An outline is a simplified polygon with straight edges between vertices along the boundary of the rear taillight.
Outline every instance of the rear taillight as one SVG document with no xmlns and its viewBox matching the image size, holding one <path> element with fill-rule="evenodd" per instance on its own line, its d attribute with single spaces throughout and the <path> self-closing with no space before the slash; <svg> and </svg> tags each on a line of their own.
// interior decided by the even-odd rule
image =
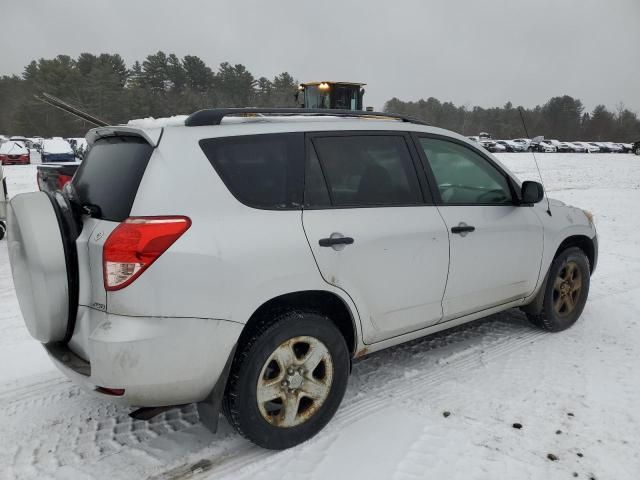
<svg viewBox="0 0 640 480">
<path fill-rule="evenodd" d="M 65 185 L 72 180 L 72 176 L 61 174 L 57 176 L 57 183 L 58 189 L 62 190 Z"/>
<path fill-rule="evenodd" d="M 137 278 L 175 242 L 191 225 L 191 221 L 188 217 L 180 216 L 160 216 L 156 217 L 130 217 L 118 226 L 107 239 L 103 248 L 103 262 L 104 284 L 107 291 L 119 290 L 130 284 Z"/>
</svg>

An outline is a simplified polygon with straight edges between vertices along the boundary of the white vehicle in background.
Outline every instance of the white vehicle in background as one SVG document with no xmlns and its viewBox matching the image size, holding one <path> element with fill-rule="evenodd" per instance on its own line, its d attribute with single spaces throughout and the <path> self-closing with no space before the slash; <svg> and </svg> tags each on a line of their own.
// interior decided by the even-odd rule
<svg viewBox="0 0 640 480">
<path fill-rule="evenodd" d="M 536 146 L 536 151 L 542 152 L 545 153 L 555 153 L 558 151 L 556 146 L 546 140 L 541 140 Z"/>
<path fill-rule="evenodd" d="M 220 405 L 231 426 L 254 443 L 269 449 L 289 448 L 311 438 L 329 422 L 343 399 L 353 359 L 511 308 L 521 308 L 534 325 L 554 333 L 571 327 L 583 312 L 598 254 L 597 234 L 591 213 L 547 198 L 540 183 L 520 180 L 485 149 L 458 134 L 387 113 L 331 111 L 292 109 L 211 109 L 193 113 L 181 125 L 147 129 L 128 126 L 99 127 L 88 132 L 89 152 L 69 185 L 53 193 L 41 191 L 13 196 L 9 209 L 9 254 L 17 297 L 29 333 L 42 344 L 60 370 L 87 391 L 120 404 L 158 409 L 196 402 L 200 418 L 207 427 L 216 429 Z"/>
<path fill-rule="evenodd" d="M 527 138 L 515 138 L 517 139 L 512 139 L 512 141 L 517 143 L 525 145 L 528 147 L 531 143 L 531 139 Z"/>
<path fill-rule="evenodd" d="M 561 142 L 565 145 L 574 153 L 586 153 L 587 151 L 586 147 L 582 145 L 575 142 Z"/>
<path fill-rule="evenodd" d="M 587 153 L 598 153 L 601 151 L 600 147 L 599 147 L 588 142 L 579 141 L 575 141 L 570 143 L 580 146 L 584 148 L 584 152 Z"/>
<path fill-rule="evenodd" d="M 610 149 L 608 150 L 612 153 L 622 153 L 624 152 L 624 148 L 619 144 L 618 144 L 611 142 L 602 142 Z"/>
</svg>

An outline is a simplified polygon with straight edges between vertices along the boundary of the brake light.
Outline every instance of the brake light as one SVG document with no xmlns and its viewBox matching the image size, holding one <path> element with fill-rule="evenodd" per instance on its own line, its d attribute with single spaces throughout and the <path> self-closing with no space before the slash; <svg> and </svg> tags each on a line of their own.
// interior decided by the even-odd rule
<svg viewBox="0 0 640 480">
<path fill-rule="evenodd" d="M 121 289 L 129 285 L 136 279 L 176 241 L 191 225 L 191 220 L 184 216 L 159 216 L 155 217 L 130 217 L 118 226 L 108 237 L 103 248 L 103 265 L 104 283 L 106 291 L 113 291 Z"/>
<path fill-rule="evenodd" d="M 62 190 L 65 185 L 72 180 L 72 176 L 62 174 L 58 174 L 57 181 L 58 189 Z"/>
</svg>

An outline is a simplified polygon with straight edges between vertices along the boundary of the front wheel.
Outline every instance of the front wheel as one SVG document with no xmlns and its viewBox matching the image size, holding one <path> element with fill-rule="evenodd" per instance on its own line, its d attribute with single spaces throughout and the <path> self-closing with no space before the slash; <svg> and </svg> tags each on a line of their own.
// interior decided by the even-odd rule
<svg viewBox="0 0 640 480">
<path fill-rule="evenodd" d="M 564 330 L 572 326 L 579 318 L 584 308 L 588 295 L 590 283 L 590 272 L 589 261 L 581 249 L 573 247 L 560 253 L 554 260 L 550 268 L 548 278 L 545 286 L 544 297 L 541 311 L 537 313 L 528 313 L 527 316 L 532 323 L 548 331 L 556 332 Z"/>
<path fill-rule="evenodd" d="M 238 432 L 259 446 L 270 449 L 285 449 L 306 441 L 320 431 L 334 415 L 343 397 L 347 385 L 349 370 L 349 352 L 343 336 L 329 318 L 316 312 L 291 311 L 279 315 L 272 321 L 260 325 L 238 346 L 239 350 L 234 361 L 226 391 L 223 410 L 228 420 Z"/>
</svg>

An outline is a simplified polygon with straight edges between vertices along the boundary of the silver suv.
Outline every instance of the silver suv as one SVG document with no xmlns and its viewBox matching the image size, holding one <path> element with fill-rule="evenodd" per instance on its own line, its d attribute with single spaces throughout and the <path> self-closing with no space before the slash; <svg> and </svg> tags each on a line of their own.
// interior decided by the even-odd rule
<svg viewBox="0 0 640 480">
<path fill-rule="evenodd" d="M 132 415 L 145 419 L 166 407 L 197 401 L 202 421 L 215 431 L 220 407 L 233 427 L 252 441 L 266 448 L 283 449 L 305 441 L 324 427 L 337 410 L 346 389 L 352 359 L 507 309 L 520 306 L 536 326 L 555 332 L 570 327 L 584 308 L 597 258 L 597 234 L 589 212 L 546 200 L 539 182 L 521 182 L 487 151 L 465 137 L 402 117 L 384 114 L 330 111 L 229 109 L 197 111 L 180 125 L 149 129 L 120 126 L 96 128 L 88 133 L 89 153 L 72 182 L 57 194 L 38 192 L 14 196 L 9 207 L 9 248 L 15 286 L 26 325 L 33 337 L 43 344 L 60 371 L 89 391 L 140 408 Z"/>
</svg>

